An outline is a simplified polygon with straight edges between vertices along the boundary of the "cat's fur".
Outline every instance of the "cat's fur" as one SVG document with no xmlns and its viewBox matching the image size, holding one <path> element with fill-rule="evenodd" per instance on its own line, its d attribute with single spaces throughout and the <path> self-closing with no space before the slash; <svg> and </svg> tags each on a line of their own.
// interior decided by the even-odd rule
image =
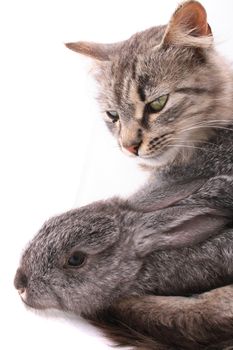
<svg viewBox="0 0 233 350">
<path fill-rule="evenodd" d="M 215 127 L 223 127 L 232 122 L 233 108 L 233 76 L 231 68 L 218 53 L 214 46 L 212 34 L 206 19 L 206 13 L 203 7 L 196 1 L 188 1 L 179 7 L 172 17 L 168 26 L 158 26 L 134 35 L 129 39 L 119 43 L 106 45 L 86 42 L 71 43 L 66 45 L 71 49 L 95 59 L 95 75 L 100 87 L 99 100 L 107 125 L 123 149 L 146 164 L 155 165 L 162 167 L 166 165 L 192 163 L 192 156 L 196 147 L 205 148 L 206 143 L 216 130 Z M 160 113 L 147 113 L 147 104 L 160 96 L 169 94 L 168 101 Z M 119 120 L 113 123 L 104 111 L 117 111 L 119 115 Z M 128 147 L 139 144 L 137 156 L 127 151 Z"/>
<path fill-rule="evenodd" d="M 157 350 L 182 350 L 186 349 L 195 350 L 229 350 L 233 348 L 233 286 L 226 286 L 200 295 L 195 297 L 162 297 L 148 296 L 139 298 L 135 297 L 121 300 L 114 304 L 108 309 L 98 313 L 92 321 L 94 325 L 101 328 L 108 335 L 122 345 L 134 346 L 138 349 L 148 350 L 152 349 Z"/>
</svg>

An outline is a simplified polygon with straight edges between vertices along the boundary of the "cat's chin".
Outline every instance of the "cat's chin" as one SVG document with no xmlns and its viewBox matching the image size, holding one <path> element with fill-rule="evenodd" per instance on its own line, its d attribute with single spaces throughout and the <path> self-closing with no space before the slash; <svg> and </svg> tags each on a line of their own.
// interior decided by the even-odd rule
<svg viewBox="0 0 233 350">
<path fill-rule="evenodd" d="M 165 166 L 174 160 L 177 154 L 176 150 L 174 149 L 169 149 L 171 150 L 166 150 L 166 151 L 158 155 L 154 154 L 155 155 L 146 156 L 148 155 L 139 155 L 139 156 L 134 158 L 136 161 L 140 166 L 152 168 Z"/>
<path fill-rule="evenodd" d="M 148 158 L 138 157 L 137 156 L 136 161 L 138 164 L 140 166 L 153 168 L 162 166 L 166 165 L 166 162 L 161 158 L 163 157 L 158 157 L 152 158 L 154 157 Z"/>
</svg>

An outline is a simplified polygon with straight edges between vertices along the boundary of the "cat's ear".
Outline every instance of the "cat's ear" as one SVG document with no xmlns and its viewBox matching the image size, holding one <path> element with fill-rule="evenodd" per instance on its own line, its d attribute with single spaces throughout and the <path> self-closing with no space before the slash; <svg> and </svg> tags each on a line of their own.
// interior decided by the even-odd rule
<svg viewBox="0 0 233 350">
<path fill-rule="evenodd" d="M 206 48 L 211 46 L 213 39 L 211 29 L 207 21 L 207 15 L 204 7 L 197 1 L 190 0 L 180 5 L 173 15 L 168 26 L 164 36 L 162 44 L 167 46 L 171 45 L 176 46 L 184 46 Z"/>
<path fill-rule="evenodd" d="M 83 42 L 82 41 L 78 42 L 66 43 L 65 46 L 70 49 L 74 51 L 83 55 L 88 56 L 98 61 L 109 61 L 111 56 L 112 55 L 113 55 L 116 48 L 116 44 L 105 44 L 90 42 Z"/>
<path fill-rule="evenodd" d="M 202 208 L 198 207 L 194 208 L 184 207 L 176 207 L 163 210 L 156 215 L 154 213 L 146 219 L 143 225 L 141 225 L 137 235 L 135 235 L 134 240 L 135 249 L 137 254 L 142 257 L 155 251 L 189 247 L 204 241 L 210 237 L 219 233 L 232 219 L 232 213 L 227 210 L 217 210 L 210 208 Z"/>
</svg>

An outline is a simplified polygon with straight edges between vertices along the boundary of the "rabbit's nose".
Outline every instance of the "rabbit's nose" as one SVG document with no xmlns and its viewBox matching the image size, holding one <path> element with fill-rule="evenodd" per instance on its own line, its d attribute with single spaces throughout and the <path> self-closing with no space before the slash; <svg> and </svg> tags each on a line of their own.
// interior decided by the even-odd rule
<svg viewBox="0 0 233 350">
<path fill-rule="evenodd" d="M 17 290 L 18 290 L 20 294 L 23 294 L 27 286 L 28 280 L 26 275 L 21 268 L 19 268 L 16 273 L 14 281 L 14 285 Z"/>
</svg>

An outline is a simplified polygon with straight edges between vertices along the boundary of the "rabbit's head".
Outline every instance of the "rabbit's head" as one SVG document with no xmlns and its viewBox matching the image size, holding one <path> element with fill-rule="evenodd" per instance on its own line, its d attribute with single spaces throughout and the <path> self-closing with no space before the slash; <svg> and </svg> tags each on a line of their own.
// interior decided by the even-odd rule
<svg viewBox="0 0 233 350">
<path fill-rule="evenodd" d="M 73 311 L 78 314 L 92 314 L 98 309 L 107 305 L 115 298 L 123 295 L 134 281 L 141 264 L 134 256 L 133 250 L 129 251 L 130 237 L 120 229 L 124 210 L 118 201 L 113 201 L 97 202 L 79 209 L 74 210 L 48 220 L 27 247 L 22 257 L 20 265 L 15 277 L 15 286 L 19 291 L 24 302 L 31 307 L 40 309 L 49 308 L 54 308 Z"/>
</svg>

